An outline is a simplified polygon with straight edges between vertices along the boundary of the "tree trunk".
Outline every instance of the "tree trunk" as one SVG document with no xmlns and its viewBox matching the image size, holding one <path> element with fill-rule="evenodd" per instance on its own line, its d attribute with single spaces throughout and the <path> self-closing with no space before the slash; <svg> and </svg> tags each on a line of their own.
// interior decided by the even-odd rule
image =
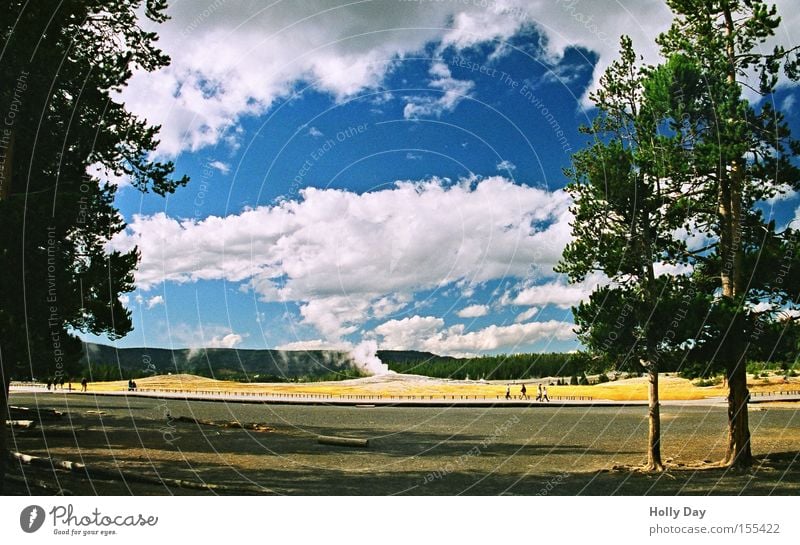
<svg viewBox="0 0 800 545">
<path fill-rule="evenodd" d="M 649 471 L 663 471 L 664 467 L 661 456 L 661 450 L 660 409 L 658 383 L 658 372 L 656 368 L 648 368 L 648 400 L 649 404 L 648 411 L 649 428 L 648 445 L 648 460 L 646 468 Z"/>
<path fill-rule="evenodd" d="M 750 467 L 753 463 L 752 456 L 748 412 L 749 392 L 747 386 L 745 358 L 742 358 L 738 364 L 729 371 L 728 376 L 729 389 L 728 400 L 728 444 L 724 463 L 729 466 L 742 469 Z"/>
<path fill-rule="evenodd" d="M 733 238 L 730 181 L 727 176 L 723 176 L 719 183 L 718 198 L 719 202 L 718 207 L 718 214 L 720 225 L 720 233 L 719 248 L 721 263 L 720 277 L 722 296 L 729 299 L 734 299 L 734 277 L 733 273 L 734 263 L 734 259 L 733 255 L 734 249 Z"/>
<path fill-rule="evenodd" d="M 737 308 L 745 295 L 746 287 L 743 282 L 743 274 L 744 257 L 742 203 L 744 179 L 744 167 L 739 157 L 731 160 L 729 176 L 722 176 L 720 184 L 720 204 L 719 208 L 721 224 L 720 248 L 723 265 L 721 274 L 722 296 L 737 302 Z M 728 397 L 728 446 L 724 463 L 732 467 L 744 468 L 752 466 L 748 412 L 749 393 L 747 387 L 746 364 L 746 354 L 737 350 L 733 351 L 725 350 L 731 360 L 726 362 L 729 392 Z M 728 39 L 726 51 L 730 66 L 727 79 L 729 84 L 736 85 L 736 61 L 734 41 L 735 27 L 730 9 L 726 7 L 723 11 Z M 729 329 L 728 338 L 722 341 L 728 343 L 739 343 L 740 330 L 738 326 L 738 314 L 744 310 L 738 307 L 734 319 L 737 324 Z M 725 117 L 727 122 L 734 122 L 737 115 L 735 111 Z"/>
</svg>

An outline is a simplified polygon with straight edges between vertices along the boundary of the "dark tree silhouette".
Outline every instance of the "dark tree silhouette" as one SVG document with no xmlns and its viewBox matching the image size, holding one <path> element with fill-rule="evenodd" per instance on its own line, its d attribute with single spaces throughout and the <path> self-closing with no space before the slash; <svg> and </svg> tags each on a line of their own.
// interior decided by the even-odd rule
<svg viewBox="0 0 800 545">
<path fill-rule="evenodd" d="M 169 58 L 154 45 L 158 36 L 140 27 L 140 16 L 159 23 L 167 19 L 164 0 L 67 0 L 59 3 L 4 0 L 0 5 L 0 165 L 0 368 L 2 372 L 0 415 L 6 418 L 9 382 L 14 377 L 68 377 L 80 354 L 80 344 L 72 333 L 82 331 L 118 338 L 132 329 L 130 314 L 121 304 L 118 296 L 133 289 L 133 273 L 139 256 L 136 250 L 127 253 L 107 252 L 106 243 L 125 226 L 114 204 L 115 187 L 88 173 L 88 167 L 95 166 L 109 175 L 126 175 L 137 189 L 163 195 L 188 182 L 188 178 L 172 179 L 174 164 L 149 159 L 157 144 L 158 129 L 129 113 L 114 93 L 124 87 L 134 70 L 153 71 L 168 64 Z M 0 443 L 0 471 L 5 472 L 7 434 L 3 425 Z"/>
</svg>

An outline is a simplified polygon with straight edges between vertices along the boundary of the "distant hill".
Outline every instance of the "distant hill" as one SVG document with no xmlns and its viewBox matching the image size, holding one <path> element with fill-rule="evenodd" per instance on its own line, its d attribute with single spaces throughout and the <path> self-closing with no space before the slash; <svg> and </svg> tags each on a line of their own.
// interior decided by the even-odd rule
<svg viewBox="0 0 800 545">
<path fill-rule="evenodd" d="M 86 343 L 82 374 L 96 381 L 135 378 L 157 374 L 184 373 L 222 379 L 264 382 L 338 380 L 363 376 L 347 352 L 322 350 L 308 351 L 289 351 L 262 349 L 235 349 L 223 348 L 195 349 L 129 348 L 119 349 L 106 345 Z M 392 371 L 444 378 L 463 379 L 512 380 L 529 377 L 557 376 L 578 378 L 586 372 L 589 362 L 584 355 L 563 353 L 507 354 L 469 358 L 457 358 L 420 351 L 378 351 L 377 355 Z"/>
<path fill-rule="evenodd" d="M 382 362 L 390 365 L 394 363 L 406 363 L 410 362 L 421 363 L 432 361 L 440 361 L 444 360 L 453 361 L 459 361 L 459 358 L 447 356 L 440 356 L 436 354 L 422 351 L 394 350 L 378 350 L 377 355 Z"/>
<path fill-rule="evenodd" d="M 313 377 L 354 369 L 352 361 L 347 353 L 331 351 L 301 351 L 255 350 L 218 348 L 198 349 L 124 348 L 119 349 L 106 345 L 86 343 L 85 363 L 93 368 L 112 367 L 137 375 L 177 373 L 188 373 L 219 377 L 246 376 L 273 377 L 277 379 L 295 378 L 304 376 Z"/>
<path fill-rule="evenodd" d="M 267 349 L 240 349 L 218 348 L 199 349 L 121 348 L 92 343 L 84 343 L 84 365 L 92 369 L 92 376 L 96 379 L 124 378 L 154 374 L 185 373 L 222 378 L 250 378 L 282 380 L 304 378 L 333 378 L 337 375 L 346 378 L 357 375 L 356 368 L 349 354 L 345 352 L 321 350 L 307 351 L 287 351 Z M 415 362 L 423 362 L 434 359 L 441 360 L 440 356 L 426 352 L 404 351 L 378 351 L 378 357 L 387 364 Z"/>
</svg>

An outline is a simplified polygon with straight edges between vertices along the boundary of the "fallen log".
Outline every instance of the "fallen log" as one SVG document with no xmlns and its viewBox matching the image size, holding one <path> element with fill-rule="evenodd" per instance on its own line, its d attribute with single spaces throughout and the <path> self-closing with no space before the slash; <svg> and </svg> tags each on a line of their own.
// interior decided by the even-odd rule
<svg viewBox="0 0 800 545">
<path fill-rule="evenodd" d="M 369 440 L 367 439 L 348 437 L 328 436 L 320 435 L 317 439 L 318 443 L 322 444 L 338 446 L 343 446 L 363 448 L 368 448 L 369 444 Z"/>
<path fill-rule="evenodd" d="M 36 422 L 32 420 L 6 420 L 5 424 L 13 429 L 30 429 L 36 427 Z"/>
<path fill-rule="evenodd" d="M 52 469 L 60 469 L 71 472 L 84 471 L 86 470 L 86 466 L 81 463 L 68 461 L 64 461 L 52 458 L 48 458 L 24 454 L 17 452 L 11 452 L 11 458 L 22 464 L 23 464 Z"/>
<path fill-rule="evenodd" d="M 14 406 L 9 406 L 9 413 L 13 419 L 16 415 L 20 419 L 28 419 L 35 417 L 39 420 L 44 420 L 50 418 L 59 418 L 63 416 L 63 412 L 53 409 L 42 409 L 38 408 L 34 409 L 26 407 Z"/>
<path fill-rule="evenodd" d="M 242 423 L 237 421 L 223 422 L 219 422 L 193 418 L 194 417 L 179 416 L 177 417 L 168 417 L 168 419 L 174 422 L 179 422 L 190 423 L 200 425 L 211 426 L 225 428 L 242 429 L 265 432 L 274 431 L 274 428 L 264 424 L 256 423 Z"/>
</svg>

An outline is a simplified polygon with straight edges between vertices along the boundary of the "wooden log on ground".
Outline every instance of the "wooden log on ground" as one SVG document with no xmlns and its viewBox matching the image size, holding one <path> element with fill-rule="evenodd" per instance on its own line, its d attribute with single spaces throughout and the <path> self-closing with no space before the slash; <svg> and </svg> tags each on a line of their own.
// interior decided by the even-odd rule
<svg viewBox="0 0 800 545">
<path fill-rule="evenodd" d="M 200 425 L 219 427 L 223 428 L 242 429 L 264 432 L 274 431 L 274 428 L 264 424 L 256 423 L 242 423 L 237 421 L 221 422 L 212 421 L 183 416 L 179 416 L 177 417 L 170 417 L 168 418 L 174 422 L 179 422 L 190 423 Z"/>
<path fill-rule="evenodd" d="M 61 418 L 64 414 L 63 412 L 53 409 L 32 409 L 27 407 L 13 406 L 9 406 L 9 412 L 13 420 L 14 419 L 30 419 L 34 417 L 38 420 Z"/>
<path fill-rule="evenodd" d="M 11 457 L 19 463 L 29 465 L 51 469 L 60 469 L 72 472 L 81 471 L 85 471 L 86 467 L 84 464 L 75 462 L 58 460 L 56 459 L 23 454 L 18 452 L 12 452 Z"/>
<path fill-rule="evenodd" d="M 5 424 L 13 429 L 30 429 L 36 427 L 36 422 L 32 420 L 6 420 Z"/>
<path fill-rule="evenodd" d="M 349 437 L 329 436 L 319 435 L 317 439 L 318 443 L 328 445 L 353 447 L 362 448 L 368 448 L 369 444 L 369 440 L 367 439 Z"/>
</svg>

